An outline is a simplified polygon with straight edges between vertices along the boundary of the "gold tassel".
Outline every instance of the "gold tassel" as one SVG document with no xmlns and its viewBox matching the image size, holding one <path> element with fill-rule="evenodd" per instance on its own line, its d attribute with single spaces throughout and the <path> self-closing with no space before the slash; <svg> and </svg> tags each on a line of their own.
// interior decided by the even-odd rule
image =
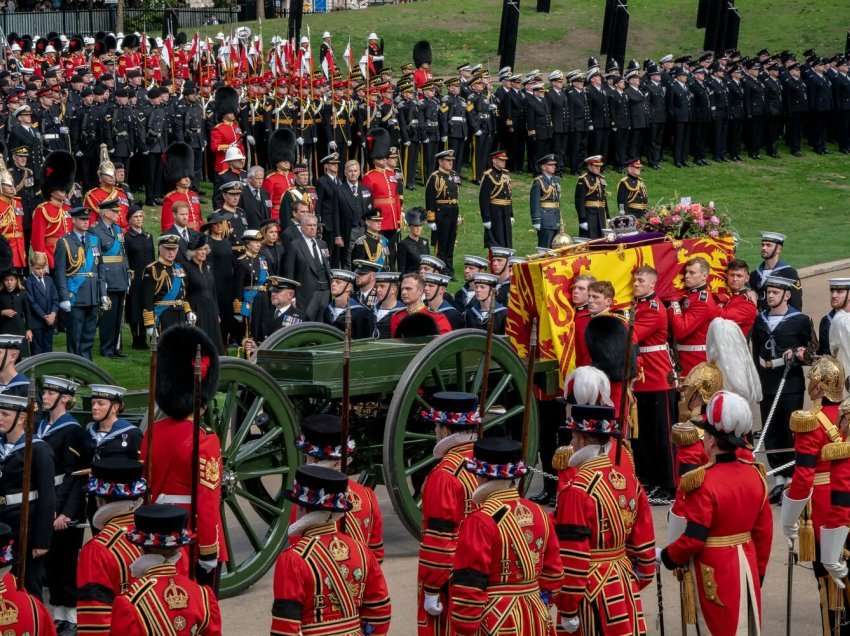
<svg viewBox="0 0 850 636">
<path fill-rule="evenodd" d="M 834 442 L 823 445 L 820 456 L 823 461 L 833 461 L 850 458 L 850 443 L 846 442 Z"/>
<path fill-rule="evenodd" d="M 798 557 L 801 562 L 814 562 L 816 557 L 815 550 L 815 534 L 813 525 L 811 519 L 811 503 L 806 506 L 803 516 L 800 520 L 800 526 L 798 532 Z"/>
<path fill-rule="evenodd" d="M 574 452 L 572 446 L 561 446 L 556 449 L 552 461 L 553 470 L 560 471 L 566 470 L 569 466 L 569 462 Z"/>
<path fill-rule="evenodd" d="M 842 610 L 844 607 L 843 591 L 838 587 L 833 579 L 829 576 L 828 585 L 828 603 L 830 611 L 838 610 Z"/>
<path fill-rule="evenodd" d="M 696 590 L 694 576 L 690 567 L 686 567 L 682 572 L 683 582 L 682 588 L 684 620 L 685 624 L 696 625 Z"/>
</svg>

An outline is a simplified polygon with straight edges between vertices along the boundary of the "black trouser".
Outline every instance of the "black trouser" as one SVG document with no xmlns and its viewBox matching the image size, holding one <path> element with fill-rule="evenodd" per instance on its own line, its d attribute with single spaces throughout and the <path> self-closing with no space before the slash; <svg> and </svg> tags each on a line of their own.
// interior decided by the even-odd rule
<svg viewBox="0 0 850 636">
<path fill-rule="evenodd" d="M 388 245 L 388 252 L 385 267 L 391 270 L 395 268 L 397 253 L 397 249 L 399 238 L 399 230 L 381 230 L 381 234 L 387 239 Z"/>
<path fill-rule="evenodd" d="M 728 134 L 728 119 L 724 117 L 725 118 L 713 120 L 713 156 L 716 162 L 725 158 L 726 154 L 726 142 Z"/>
<path fill-rule="evenodd" d="M 570 158 L 570 168 L 572 173 L 578 173 L 582 165 L 584 160 L 587 156 L 587 143 L 588 133 L 585 131 L 576 131 L 571 135 Z"/>
<path fill-rule="evenodd" d="M 773 156 L 777 155 L 777 145 L 781 130 L 782 124 L 782 120 L 780 116 L 769 115 L 766 119 L 766 131 L 764 144 L 768 155 Z"/>
<path fill-rule="evenodd" d="M 108 357 L 113 355 L 119 351 L 119 347 L 120 331 L 122 323 L 121 319 L 124 309 L 125 293 L 112 291 L 107 293 L 111 301 L 111 305 L 109 309 L 101 313 L 99 322 L 100 344 L 100 352 L 102 356 Z"/>
<path fill-rule="evenodd" d="M 337 246 L 335 242 L 331 241 L 330 246 L 330 254 L 331 252 L 330 262 L 332 268 L 344 268 L 346 269 L 350 267 L 350 256 L 351 252 L 350 241 L 350 231 L 347 236 L 345 235 L 342 236 L 343 242 L 343 246 Z"/>
<path fill-rule="evenodd" d="M 459 176 L 462 170 L 465 150 L 465 140 L 461 138 L 449 137 L 448 142 L 448 149 L 454 150 L 455 168 Z"/>
<path fill-rule="evenodd" d="M 785 131 L 785 141 L 792 153 L 799 153 L 801 149 L 802 137 L 802 113 L 790 113 L 787 117 L 787 121 Z"/>
<path fill-rule="evenodd" d="M 75 157 L 78 180 L 83 186 L 86 191 L 94 187 L 98 182 L 96 174 L 97 168 L 97 164 L 93 158 L 84 154 L 82 157 Z"/>
<path fill-rule="evenodd" d="M 638 436 L 631 441 L 638 476 L 643 485 L 668 489 L 673 489 L 673 465 L 671 435 L 677 393 L 673 390 L 652 392 L 635 392 L 638 422 Z"/>
<path fill-rule="evenodd" d="M 158 152 L 149 152 L 146 157 L 145 192 L 146 204 L 152 204 L 154 200 L 162 198 L 163 194 L 163 167 L 161 159 L 161 154 Z"/>
<path fill-rule="evenodd" d="M 663 159 L 663 140 L 665 125 L 664 123 L 654 123 L 650 125 L 648 140 L 648 157 L 650 165 L 658 165 Z"/>
<path fill-rule="evenodd" d="M 420 144 L 412 140 L 408 146 L 402 146 L 401 150 L 403 162 L 401 166 L 405 181 L 405 186 L 410 189 L 414 189 L 417 171 L 417 164 L 419 157 Z"/>
<path fill-rule="evenodd" d="M 50 595 L 50 604 L 55 606 L 70 607 L 76 607 L 77 601 L 77 590 L 76 579 L 78 555 L 83 543 L 84 528 L 69 527 L 64 530 L 54 531 L 52 536 L 50 549 L 44 558 L 46 562 L 47 584 Z M 73 520 L 77 522 L 84 520 Z"/>
<path fill-rule="evenodd" d="M 511 207 L 505 206 L 492 206 L 490 220 L 492 229 L 485 231 L 485 247 L 491 247 L 495 246 L 506 247 L 512 247 Z"/>
<path fill-rule="evenodd" d="M 523 162 L 525 155 L 525 150 L 526 136 L 524 131 L 520 132 L 516 127 L 513 134 L 511 134 L 508 146 L 509 162 L 511 171 L 516 172 L 521 172 L 523 167 Z"/>
<path fill-rule="evenodd" d="M 703 122 L 692 122 L 691 127 L 690 138 L 692 155 L 695 162 L 700 161 L 704 161 L 705 157 L 705 141 L 707 126 L 707 124 Z"/>
<path fill-rule="evenodd" d="M 629 133 L 629 137 L 627 155 L 627 159 L 640 158 L 645 144 L 646 128 L 636 129 L 633 128 Z"/>
<path fill-rule="evenodd" d="M 529 161 L 532 166 L 531 171 L 534 175 L 540 173 L 538 162 L 539 159 L 545 155 L 551 153 L 552 149 L 552 139 L 539 139 L 535 136 L 530 138 L 532 146 L 532 156 L 529 157 Z"/>
<path fill-rule="evenodd" d="M 98 306 L 72 306 L 71 310 L 67 317 L 66 329 L 67 333 L 67 351 L 91 360 L 94 340 L 97 329 L 98 317 Z"/>
<path fill-rule="evenodd" d="M 729 156 L 732 158 L 740 158 L 742 133 L 743 127 L 743 120 L 739 119 L 730 119 L 728 126 L 729 131 L 728 140 Z"/>
<path fill-rule="evenodd" d="M 568 143 L 569 137 L 568 133 L 554 133 L 552 144 L 552 149 L 556 156 L 559 172 L 563 172 L 568 164 Z"/>
<path fill-rule="evenodd" d="M 747 144 L 748 154 L 752 157 L 759 155 L 763 143 L 764 125 L 764 120 L 763 116 L 752 116 L 747 121 L 748 136 L 747 137 Z"/>
<path fill-rule="evenodd" d="M 428 177 L 436 168 L 434 156 L 438 150 L 439 142 L 435 139 L 434 141 L 424 142 L 422 145 L 422 152 L 423 170 L 421 175 L 423 184 L 427 181 Z"/>
<path fill-rule="evenodd" d="M 324 310 L 330 301 L 330 292 L 326 285 L 323 285 L 313 294 L 303 311 L 305 316 L 305 320 L 321 322 Z"/>
<path fill-rule="evenodd" d="M 201 148 L 193 148 L 193 159 L 194 163 L 193 168 L 193 174 L 192 183 L 193 189 L 198 190 L 203 180 L 203 165 L 204 153 Z M 264 163 L 260 163 L 255 160 L 255 165 L 265 165 Z"/>
<path fill-rule="evenodd" d="M 437 257 L 444 261 L 450 274 L 454 272 L 453 263 L 453 257 L 457 232 L 457 228 L 459 211 L 457 206 L 439 207 L 436 214 L 436 253 Z"/>
<path fill-rule="evenodd" d="M 826 149 L 826 118 L 828 114 L 824 112 L 814 112 L 810 114 L 810 123 L 809 142 L 813 149 L 818 153 L 823 153 Z"/>
<path fill-rule="evenodd" d="M 835 113 L 836 129 L 836 140 L 840 151 L 845 152 L 850 151 L 850 111 L 844 110 L 846 111 L 839 111 Z"/>
<path fill-rule="evenodd" d="M 608 161 L 609 164 L 613 164 L 617 170 L 622 170 L 625 163 L 630 130 L 626 129 L 618 129 L 612 131 L 610 136 L 611 140 L 611 152 L 612 156 Z"/>
<path fill-rule="evenodd" d="M 56 330 L 52 327 L 43 328 L 41 327 L 31 328 L 33 339 L 32 337 L 31 350 L 33 356 L 42 353 L 52 352 L 53 348 L 53 337 Z"/>
<path fill-rule="evenodd" d="M 595 129 L 588 134 L 588 156 L 599 155 L 607 155 L 609 140 L 609 131 L 608 127 L 603 129 Z"/>
<path fill-rule="evenodd" d="M 493 142 L 493 138 L 491 134 L 485 133 L 479 136 L 473 136 L 471 144 L 474 153 L 473 157 L 474 161 L 472 177 L 475 181 L 479 181 L 488 167 L 488 158 Z"/>
<path fill-rule="evenodd" d="M 552 241 L 559 230 L 557 229 L 547 229 L 543 228 L 537 231 L 538 240 L 537 247 L 551 248 Z"/>
<path fill-rule="evenodd" d="M 689 127 L 688 122 L 674 122 L 674 163 L 678 165 L 686 163 L 688 149 Z"/>
<path fill-rule="evenodd" d="M 764 446 L 767 450 L 789 448 L 794 447 L 793 435 L 789 427 L 791 414 L 796 410 L 803 409 L 804 395 L 800 392 L 789 393 L 784 391 L 778 399 L 776 408 L 766 434 Z M 776 468 L 794 459 L 793 448 L 791 452 L 775 453 L 768 454 L 768 461 L 771 468 Z M 762 427 L 764 427 L 769 413 L 775 398 L 776 394 L 764 394 L 763 399 L 760 404 Z M 783 470 L 779 474 L 785 477 L 790 477 L 793 471 L 793 466 Z"/>
<path fill-rule="evenodd" d="M 552 459 L 559 444 L 558 433 L 561 424 L 565 419 L 565 405 L 555 400 L 538 401 L 539 441 L 539 454 L 543 471 L 551 474 L 555 472 L 552 466 Z M 558 482 L 544 477 L 543 484 L 545 492 L 551 495 L 556 493 Z"/>
</svg>

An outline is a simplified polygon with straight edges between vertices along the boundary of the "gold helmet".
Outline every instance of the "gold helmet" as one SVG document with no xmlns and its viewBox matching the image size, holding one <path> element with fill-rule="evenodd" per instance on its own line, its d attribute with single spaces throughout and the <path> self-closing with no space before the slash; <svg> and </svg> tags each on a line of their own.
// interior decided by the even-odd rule
<svg viewBox="0 0 850 636">
<path fill-rule="evenodd" d="M 8 170 L 2 156 L 0 156 L 0 185 L 5 185 L 10 187 L 15 188 L 14 179 L 12 175 Z"/>
<path fill-rule="evenodd" d="M 699 408 L 693 410 L 690 403 L 697 392 L 703 405 L 707 403 L 714 394 L 723 388 L 723 377 L 718 367 L 713 362 L 702 362 L 691 370 L 683 381 L 679 390 L 681 395 L 679 405 L 680 418 L 684 421 L 691 416 L 699 414 Z"/>
<path fill-rule="evenodd" d="M 570 235 L 564 231 L 563 223 L 561 223 L 559 231 L 553 238 L 551 244 L 551 249 L 558 249 L 566 247 L 574 243 Z"/>
<path fill-rule="evenodd" d="M 808 390 L 810 398 L 814 401 L 823 397 L 835 403 L 841 402 L 844 392 L 845 372 L 841 363 L 836 357 L 825 355 L 817 358 L 810 370 L 808 375 L 809 385 Z"/>
<path fill-rule="evenodd" d="M 106 144 L 100 144 L 100 162 L 98 170 L 98 174 L 105 176 L 114 177 L 115 175 L 115 167 L 109 157 L 108 148 Z"/>
</svg>

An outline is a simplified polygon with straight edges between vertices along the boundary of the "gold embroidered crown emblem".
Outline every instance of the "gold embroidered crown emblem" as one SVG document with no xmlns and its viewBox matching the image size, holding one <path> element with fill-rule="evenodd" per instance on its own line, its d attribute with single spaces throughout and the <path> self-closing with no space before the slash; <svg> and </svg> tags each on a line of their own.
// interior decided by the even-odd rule
<svg viewBox="0 0 850 636">
<path fill-rule="evenodd" d="M 338 537 L 335 537 L 330 544 L 329 548 L 332 558 L 336 561 L 344 561 L 348 559 L 350 551 L 348 545 Z"/>
<path fill-rule="evenodd" d="M 166 588 L 164 592 L 164 599 L 170 610 L 184 609 L 188 607 L 189 596 L 186 590 L 176 584 L 173 579 L 170 579 L 170 583 Z"/>
<path fill-rule="evenodd" d="M 624 490 L 626 487 L 626 479 L 624 475 L 616 470 L 612 469 L 609 474 L 608 479 L 614 489 L 619 490 Z"/>
<path fill-rule="evenodd" d="M 13 603 L 0 597 L 0 625 L 9 625 L 17 623 L 19 614 L 17 606 Z"/>
<path fill-rule="evenodd" d="M 519 526 L 524 527 L 533 525 L 533 515 L 530 509 L 520 502 L 514 510 L 514 516 Z"/>
<path fill-rule="evenodd" d="M 357 512 L 361 511 L 362 507 L 362 501 L 359 495 L 352 491 L 348 491 L 347 495 L 352 504 L 352 512 Z"/>
</svg>

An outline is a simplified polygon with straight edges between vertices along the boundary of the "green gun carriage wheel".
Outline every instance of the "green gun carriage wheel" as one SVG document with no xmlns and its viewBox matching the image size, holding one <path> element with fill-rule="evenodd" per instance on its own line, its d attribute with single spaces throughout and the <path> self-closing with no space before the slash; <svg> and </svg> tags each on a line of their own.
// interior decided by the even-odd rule
<svg viewBox="0 0 850 636">
<path fill-rule="evenodd" d="M 110 374 L 90 360 L 74 354 L 62 352 L 49 352 L 26 358 L 17 364 L 17 370 L 22 374 L 32 378 L 39 379 L 45 375 L 57 375 L 71 379 L 84 385 L 95 384 L 114 384 L 113 380 Z"/>
<path fill-rule="evenodd" d="M 325 323 L 315 322 L 303 322 L 276 331 L 262 342 L 258 348 L 262 350 L 282 350 L 303 348 L 343 341 L 345 335 L 338 329 Z"/>
<path fill-rule="evenodd" d="M 436 440 L 433 427 L 420 419 L 419 412 L 428 407 L 429 396 L 438 391 L 465 391 L 480 394 L 484 372 L 483 367 L 486 344 L 486 332 L 474 329 L 461 329 L 432 340 L 414 356 L 399 379 L 390 404 L 384 431 L 383 458 L 383 478 L 394 508 L 408 531 L 416 538 L 421 534 L 421 514 L 418 491 L 426 474 L 437 461 L 431 453 Z M 538 425 L 536 400 L 532 399 L 529 405 L 525 403 L 526 367 L 505 339 L 496 336 L 493 341 L 484 424 L 485 434 L 508 435 L 520 440 L 524 408 L 531 408 L 526 459 L 530 461 L 537 455 Z"/>
<path fill-rule="evenodd" d="M 300 463 L 300 455 L 295 446 L 296 425 L 293 406 L 274 379 L 260 367 L 245 360 L 222 356 L 218 393 L 205 416 L 207 424 L 219 435 L 222 447 L 222 516 L 229 561 L 222 570 L 220 593 L 226 598 L 244 591 L 263 576 L 273 565 L 285 541 L 290 515 L 290 503 L 282 496 L 292 482 L 295 467 Z"/>
</svg>

